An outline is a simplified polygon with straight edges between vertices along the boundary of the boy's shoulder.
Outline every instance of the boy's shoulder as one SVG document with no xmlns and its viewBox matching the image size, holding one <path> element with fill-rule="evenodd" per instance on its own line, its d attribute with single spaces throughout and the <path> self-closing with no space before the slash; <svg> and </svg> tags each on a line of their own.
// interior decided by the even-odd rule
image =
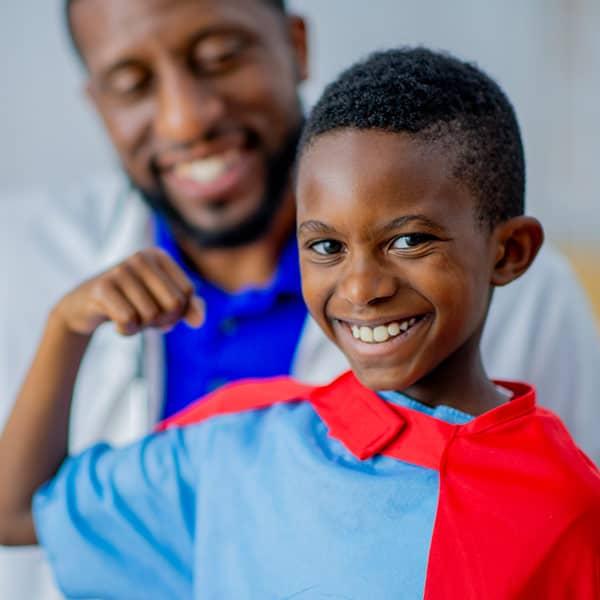
<svg viewBox="0 0 600 600">
<path fill-rule="evenodd" d="M 501 382 L 513 390 L 516 399 L 504 406 L 480 416 L 464 426 L 452 426 L 441 422 L 431 425 L 432 419 L 409 410 L 394 407 L 394 427 L 388 427 L 385 436 L 378 435 L 377 449 L 389 456 L 438 469 L 443 480 L 447 477 L 478 481 L 477 487 L 489 485 L 501 496 L 504 492 L 513 494 L 522 489 L 532 503 L 555 504 L 554 510 L 578 513 L 590 506 L 600 511 L 600 474 L 595 466 L 576 445 L 559 418 L 550 411 L 536 404 L 534 389 L 525 384 Z M 355 430 L 355 421 L 361 420 L 361 431 L 367 428 L 367 421 L 376 420 L 375 433 L 380 434 L 379 421 L 386 422 L 388 408 L 370 400 L 373 393 L 364 389 L 350 371 L 326 385 L 317 386 L 302 383 L 288 376 L 243 380 L 224 386 L 158 425 L 158 431 L 201 423 L 223 415 L 242 414 L 294 402 L 308 402 L 327 423 L 330 435 L 341 440 L 358 459 L 372 457 L 375 447 L 363 454 L 352 446 L 354 435 L 349 437 L 347 430 Z M 443 429 L 439 448 L 422 440 L 430 435 L 433 427 Z M 353 396 L 359 396 L 359 410 L 351 410 Z M 427 461 L 436 450 L 439 454 L 439 461 Z M 415 454 L 414 445 L 424 446 Z"/>
<path fill-rule="evenodd" d="M 540 405 L 533 387 L 523 383 L 502 381 L 497 383 L 513 392 L 515 399 L 500 408 L 484 414 L 462 428 L 455 440 L 450 456 L 457 452 L 469 456 L 475 464 L 482 460 L 511 474 L 505 483 L 516 485 L 521 475 L 524 485 L 530 488 L 530 495 L 542 494 L 541 482 L 546 481 L 556 490 L 562 486 L 562 493 L 555 497 L 571 498 L 579 503 L 594 499 L 600 509 L 600 473 L 595 465 L 578 447 L 560 418 L 556 414 Z"/>
<path fill-rule="evenodd" d="M 303 424 L 303 411 L 278 410 L 285 405 L 308 405 L 326 425 L 326 436 L 343 444 L 356 460 L 361 461 L 380 455 L 438 472 L 440 497 L 436 522 L 438 545 L 445 546 L 443 540 L 455 540 L 457 530 L 462 531 L 462 544 L 475 554 L 485 546 L 482 556 L 495 556 L 498 546 L 509 556 L 516 545 L 529 548 L 539 562 L 551 548 L 591 547 L 600 537 L 600 473 L 590 460 L 579 450 L 559 418 L 550 411 L 535 404 L 535 390 L 526 384 L 512 383 L 515 399 L 462 425 L 452 425 L 411 409 L 388 404 L 360 384 L 350 371 L 324 386 L 305 385 L 289 377 L 243 381 L 222 388 L 162 424 L 159 429 L 214 422 L 213 417 L 240 415 L 238 423 L 248 434 L 246 416 L 250 416 L 252 431 L 260 435 L 255 416 L 260 412 L 260 419 L 294 415 L 294 423 Z M 457 551 L 451 543 L 447 553 Z M 309 430 L 302 430 L 302 435 L 310 435 Z"/>
<path fill-rule="evenodd" d="M 551 482 L 548 492 L 553 492 L 557 489 L 561 489 L 561 494 L 556 494 L 568 506 L 574 507 L 582 512 L 591 512 L 600 517 L 600 472 L 595 464 L 578 446 L 559 417 L 549 409 L 536 405 L 529 424 L 522 437 L 524 465 L 528 462 L 532 470 L 541 474 L 547 473 Z M 541 496 L 542 489 L 537 489 L 537 494 Z M 533 480 L 531 487 L 535 487 Z"/>
<path fill-rule="evenodd" d="M 482 586 L 486 581 L 501 580 L 510 572 L 512 580 L 524 582 L 529 586 L 523 598 L 562 598 L 564 589 L 574 590 L 572 597 L 590 598 L 590 578 L 597 567 L 600 550 L 600 474 L 591 461 L 579 450 L 559 418 L 550 411 L 536 405 L 521 403 L 523 408 L 506 418 L 494 419 L 493 410 L 483 415 L 485 427 L 479 427 L 476 419 L 461 429 L 448 448 L 440 474 L 440 498 L 433 555 L 445 559 L 432 561 L 429 577 L 446 592 L 439 595 L 445 597 L 474 571 L 482 574 Z M 470 570 L 461 570 L 460 562 L 448 572 L 448 558 L 460 553 L 470 557 Z M 586 594 L 578 594 L 580 585 Z"/>
<path fill-rule="evenodd" d="M 509 523 L 520 530 L 519 539 L 547 547 L 553 546 L 572 529 L 582 527 L 588 536 L 600 538 L 600 473 L 595 465 L 577 446 L 560 419 L 550 411 L 534 403 L 526 410 L 514 414 L 512 418 L 500 419 L 494 423 L 491 418 L 487 427 L 477 428 L 477 418 L 461 430 L 448 448 L 444 469 L 440 474 L 442 485 L 453 491 L 470 488 L 473 494 L 464 495 L 470 520 L 477 514 L 481 522 L 490 525 L 495 522 L 499 531 Z"/>
<path fill-rule="evenodd" d="M 289 376 L 278 376 L 273 378 L 251 379 L 241 380 L 224 386 L 193 403 L 185 409 L 162 422 L 157 426 L 156 431 L 163 431 L 172 427 L 179 427 L 191 425 L 205 421 L 216 416 L 239 413 L 267 408 L 275 404 L 306 400 L 314 390 L 315 386 L 301 383 Z"/>
</svg>

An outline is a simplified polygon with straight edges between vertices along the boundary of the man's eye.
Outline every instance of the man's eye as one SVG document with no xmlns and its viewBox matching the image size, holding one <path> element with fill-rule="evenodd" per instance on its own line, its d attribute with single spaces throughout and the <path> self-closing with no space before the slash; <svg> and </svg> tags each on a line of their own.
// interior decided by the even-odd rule
<svg viewBox="0 0 600 600">
<path fill-rule="evenodd" d="M 340 253 L 342 251 L 343 247 L 342 243 L 334 240 L 322 240 L 311 245 L 310 248 L 318 254 L 325 256 L 328 256 Z"/>
<path fill-rule="evenodd" d="M 141 69 L 135 68 L 120 69 L 112 75 L 108 83 L 108 87 L 112 93 L 121 96 L 127 96 L 141 91 L 148 83 L 150 78 L 148 74 Z"/>
<path fill-rule="evenodd" d="M 204 72 L 209 73 L 217 72 L 233 65 L 235 60 L 239 57 L 246 46 L 246 42 L 242 37 L 233 35 L 224 35 L 208 38 L 199 42 L 194 51 L 194 59 L 198 69 Z"/>
<path fill-rule="evenodd" d="M 425 233 L 414 233 L 412 234 L 407 234 L 399 236 L 394 240 L 391 246 L 392 249 L 400 249 L 402 250 L 414 248 L 429 241 L 437 239 L 435 236 Z"/>
</svg>

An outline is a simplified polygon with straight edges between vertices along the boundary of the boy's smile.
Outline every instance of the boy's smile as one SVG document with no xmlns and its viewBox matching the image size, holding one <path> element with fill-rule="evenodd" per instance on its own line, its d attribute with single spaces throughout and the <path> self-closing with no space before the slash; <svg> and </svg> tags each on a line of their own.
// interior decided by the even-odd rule
<svg viewBox="0 0 600 600">
<path fill-rule="evenodd" d="M 344 351 L 361 382 L 374 389 L 396 389 L 408 391 L 425 402 L 438 403 L 437 390 L 449 388 L 447 375 L 462 384 L 475 373 L 482 374 L 478 345 L 491 293 L 491 283 L 498 249 L 492 232 L 476 220 L 476 201 L 470 191 L 452 174 L 453 156 L 438 143 L 429 143 L 404 134 L 349 129 L 318 136 L 300 159 L 297 190 L 298 202 L 298 230 L 304 295 L 310 311 L 326 333 Z"/>
</svg>

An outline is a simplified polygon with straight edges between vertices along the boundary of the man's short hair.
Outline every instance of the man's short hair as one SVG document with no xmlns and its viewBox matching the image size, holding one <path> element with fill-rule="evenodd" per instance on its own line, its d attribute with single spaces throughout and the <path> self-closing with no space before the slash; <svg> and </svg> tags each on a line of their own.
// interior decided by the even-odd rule
<svg viewBox="0 0 600 600">
<path fill-rule="evenodd" d="M 64 11 L 67 33 L 73 49 L 79 58 L 83 61 L 83 57 L 75 36 L 73 26 L 71 15 L 72 6 L 78 0 L 64 0 Z M 261 0 L 263 1 L 277 10 L 285 14 L 287 11 L 286 4 L 286 0 Z"/>
<path fill-rule="evenodd" d="M 453 176 L 467 187 L 477 200 L 476 217 L 483 224 L 494 225 L 524 212 L 525 179 L 524 152 L 519 128 L 512 105 L 497 83 L 472 64 L 457 59 L 448 54 L 417 47 L 396 49 L 375 53 L 347 70 L 334 82 L 327 87 L 308 119 L 300 144 L 300 153 L 308 148 L 317 136 L 340 129 L 371 129 L 408 134 L 426 142 L 436 143 L 453 157 Z"/>
</svg>

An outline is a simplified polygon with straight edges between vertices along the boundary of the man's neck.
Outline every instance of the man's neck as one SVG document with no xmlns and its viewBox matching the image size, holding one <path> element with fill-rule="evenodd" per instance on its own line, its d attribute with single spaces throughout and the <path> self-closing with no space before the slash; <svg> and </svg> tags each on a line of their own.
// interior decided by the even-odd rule
<svg viewBox="0 0 600 600">
<path fill-rule="evenodd" d="M 211 249 L 201 248 L 192 241 L 183 237 L 177 238 L 177 243 L 189 262 L 204 279 L 228 292 L 235 292 L 248 287 L 264 287 L 271 281 L 277 268 L 282 249 L 294 231 L 295 219 L 295 209 L 293 197 L 290 195 L 279 209 L 268 232 L 259 239 L 249 244 L 234 248 L 221 248 Z"/>
</svg>

